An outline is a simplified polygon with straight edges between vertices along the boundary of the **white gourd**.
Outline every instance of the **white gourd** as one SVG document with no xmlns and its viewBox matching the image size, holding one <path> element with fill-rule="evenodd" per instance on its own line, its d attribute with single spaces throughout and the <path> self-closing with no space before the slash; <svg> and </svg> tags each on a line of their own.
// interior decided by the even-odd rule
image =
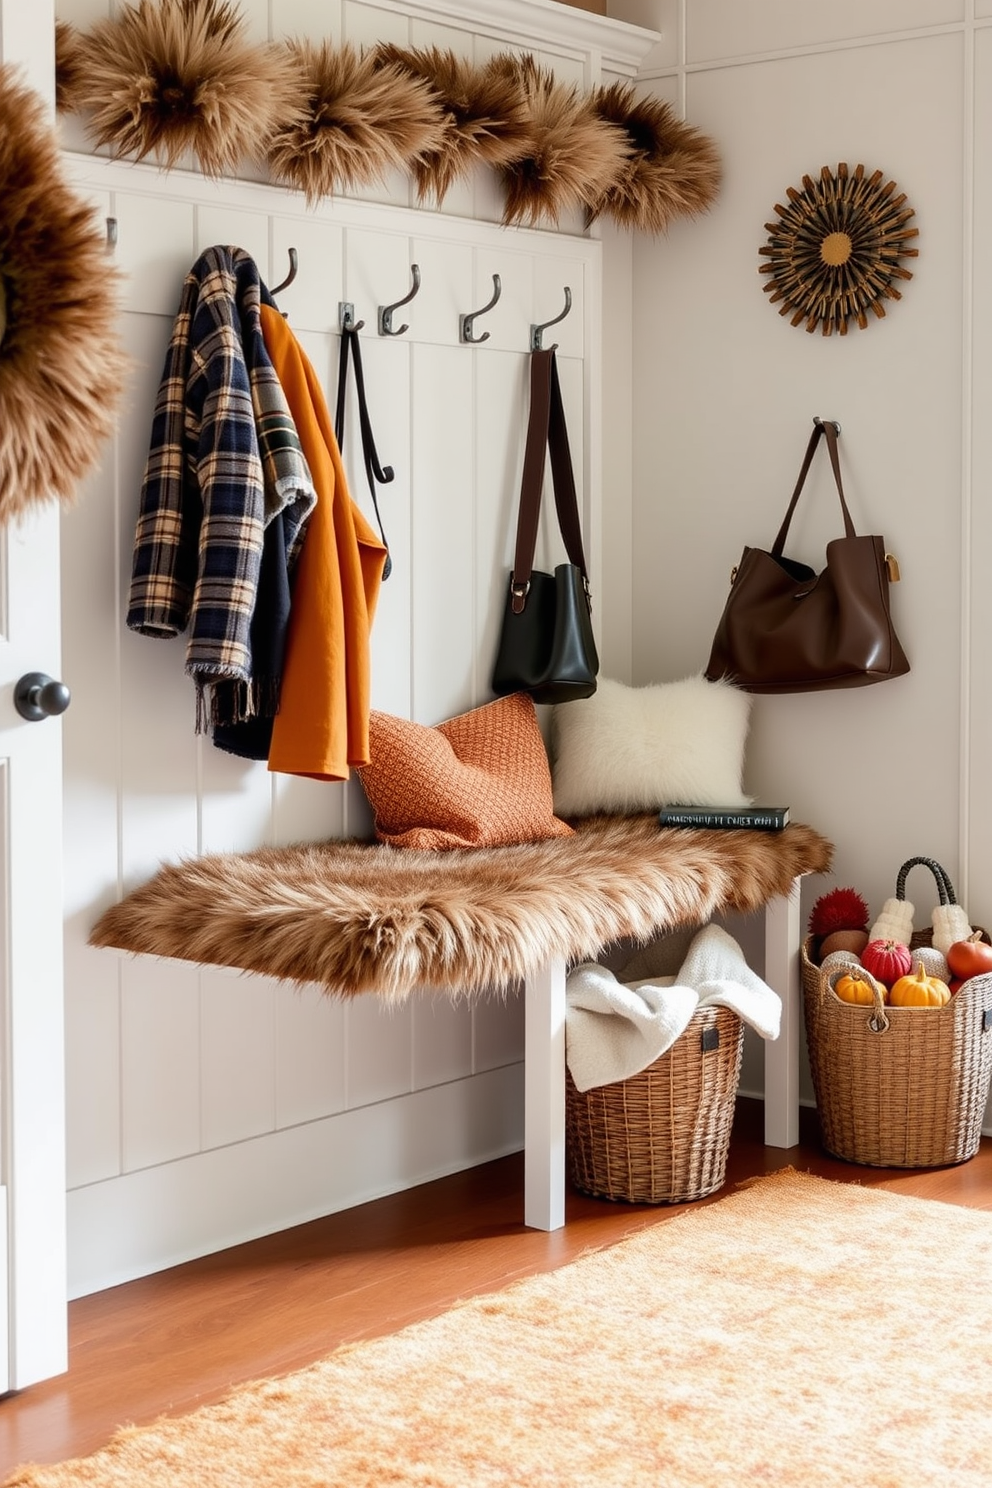
<svg viewBox="0 0 992 1488">
<path fill-rule="evenodd" d="M 965 911 L 962 906 L 956 904 L 936 905 L 933 911 L 932 918 L 933 930 L 932 945 L 946 956 L 950 946 L 959 941 L 966 940 L 973 932 Z"/>
<path fill-rule="evenodd" d="M 895 898 L 886 900 L 878 917 L 869 929 L 869 942 L 878 939 L 895 941 L 908 947 L 913 931 L 914 906 L 907 900 Z"/>
</svg>

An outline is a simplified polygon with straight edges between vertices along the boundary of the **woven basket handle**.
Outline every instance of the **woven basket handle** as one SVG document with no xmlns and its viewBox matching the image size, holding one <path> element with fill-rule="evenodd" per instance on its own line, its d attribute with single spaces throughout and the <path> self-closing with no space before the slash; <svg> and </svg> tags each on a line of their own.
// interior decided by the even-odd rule
<svg viewBox="0 0 992 1488">
<path fill-rule="evenodd" d="M 909 872 L 915 865 L 921 865 L 930 869 L 936 881 L 940 904 L 944 905 L 957 903 L 955 892 L 945 869 L 936 861 L 928 857 L 917 856 L 906 861 L 899 870 L 896 886 L 896 899 L 905 900 L 906 880 Z"/>
<path fill-rule="evenodd" d="M 872 1033 L 883 1033 L 889 1029 L 890 1023 L 883 1004 L 884 989 L 875 977 L 862 968 L 858 968 L 857 976 L 870 984 L 873 996 L 873 1004 L 866 1020 L 866 1025 Z M 836 997 L 835 983 L 851 972 L 852 968 L 848 965 L 832 971 L 827 979 L 827 986 Z"/>
</svg>

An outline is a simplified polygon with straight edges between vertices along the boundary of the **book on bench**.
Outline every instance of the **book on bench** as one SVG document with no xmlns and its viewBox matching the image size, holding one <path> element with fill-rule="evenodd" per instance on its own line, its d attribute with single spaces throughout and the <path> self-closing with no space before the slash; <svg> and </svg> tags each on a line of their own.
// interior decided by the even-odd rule
<svg viewBox="0 0 992 1488">
<path fill-rule="evenodd" d="M 729 829 L 745 828 L 763 830 L 780 830 L 789 823 L 789 808 L 780 806 L 721 807 L 676 804 L 660 808 L 658 821 L 660 827 L 683 827 Z"/>
</svg>

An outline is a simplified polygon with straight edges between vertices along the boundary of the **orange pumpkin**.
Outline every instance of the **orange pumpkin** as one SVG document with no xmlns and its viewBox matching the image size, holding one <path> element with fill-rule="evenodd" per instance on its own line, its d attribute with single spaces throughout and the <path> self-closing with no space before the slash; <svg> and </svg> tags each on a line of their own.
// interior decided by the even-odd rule
<svg viewBox="0 0 992 1488">
<path fill-rule="evenodd" d="M 840 977 L 834 984 L 834 991 L 839 998 L 847 1003 L 870 1005 L 874 1002 L 873 984 L 870 976 L 861 975 L 856 969 Z M 882 993 L 882 1001 L 886 1000 L 884 987 Z"/>
<path fill-rule="evenodd" d="M 891 988 L 889 999 L 891 1005 L 897 1007 L 940 1007 L 949 1002 L 951 995 L 948 985 L 938 978 L 928 974 L 922 962 L 917 962 L 917 972 L 899 978 Z"/>
</svg>

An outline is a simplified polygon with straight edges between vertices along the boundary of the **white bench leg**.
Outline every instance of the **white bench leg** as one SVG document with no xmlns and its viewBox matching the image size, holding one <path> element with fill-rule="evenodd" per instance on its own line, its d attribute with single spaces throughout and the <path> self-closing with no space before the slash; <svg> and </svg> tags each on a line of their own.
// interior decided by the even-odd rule
<svg viewBox="0 0 992 1488">
<path fill-rule="evenodd" d="M 529 1227 L 550 1231 L 565 1225 L 565 962 L 553 959 L 525 981 L 525 1160 L 524 1223 Z"/>
<path fill-rule="evenodd" d="M 801 1029 L 800 974 L 801 923 L 800 910 L 800 880 L 797 876 L 788 894 L 771 899 L 765 907 L 765 980 L 782 998 L 782 1023 L 779 1039 L 765 1042 L 765 1071 L 764 1125 L 766 1145 L 787 1148 L 797 1145 L 799 1140 L 799 1077 Z"/>
</svg>

